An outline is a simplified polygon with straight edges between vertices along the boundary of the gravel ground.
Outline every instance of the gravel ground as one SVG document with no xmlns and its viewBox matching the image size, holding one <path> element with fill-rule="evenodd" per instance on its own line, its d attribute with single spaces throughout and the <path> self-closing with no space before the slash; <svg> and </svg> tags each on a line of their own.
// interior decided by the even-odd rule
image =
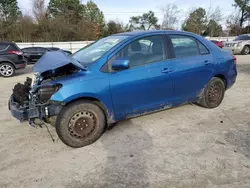
<svg viewBox="0 0 250 188">
<path fill-rule="evenodd" d="M 95 144 L 79 149 L 73 149 L 66 146 L 57 138 L 54 128 L 48 127 L 55 140 L 54 143 L 45 128 L 32 128 L 26 123 L 20 123 L 11 116 L 7 108 L 7 103 L 13 87 L 18 81 L 23 82 L 27 76 L 31 76 L 31 65 L 26 69 L 19 72 L 17 76 L 8 79 L 0 78 L 1 87 L 0 108 L 0 118 L 1 122 L 0 135 L 0 188 L 14 188 L 18 187 L 29 188 L 49 188 L 67 188 L 132 187 L 136 188 L 145 187 L 155 188 L 178 187 L 193 188 L 197 187 L 224 188 L 243 188 L 250 187 L 250 85 L 250 56 L 238 56 L 238 69 L 239 73 L 236 85 L 226 92 L 225 98 L 220 107 L 210 110 L 193 105 L 186 105 L 176 108 L 118 123 L 114 128 L 106 132 Z"/>
</svg>

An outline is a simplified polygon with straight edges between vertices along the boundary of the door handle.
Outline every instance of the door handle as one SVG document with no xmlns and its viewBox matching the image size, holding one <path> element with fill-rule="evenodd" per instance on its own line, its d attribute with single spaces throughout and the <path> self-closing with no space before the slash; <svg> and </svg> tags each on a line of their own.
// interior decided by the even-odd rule
<svg viewBox="0 0 250 188">
<path fill-rule="evenodd" d="M 160 72 L 165 73 L 169 73 L 173 72 L 173 70 L 168 68 L 165 68 Z"/>
<path fill-rule="evenodd" d="M 211 62 L 207 60 L 203 63 L 206 65 L 206 66 L 211 64 Z"/>
</svg>

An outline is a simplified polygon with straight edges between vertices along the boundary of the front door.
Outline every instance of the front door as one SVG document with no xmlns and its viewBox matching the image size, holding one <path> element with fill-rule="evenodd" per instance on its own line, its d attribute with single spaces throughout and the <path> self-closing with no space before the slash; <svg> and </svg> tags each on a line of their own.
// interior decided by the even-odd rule
<svg viewBox="0 0 250 188">
<path fill-rule="evenodd" d="M 156 110 L 160 108 L 168 107 L 174 95 L 173 90 L 173 82 L 171 76 L 171 71 L 168 67 L 169 62 L 164 46 L 163 38 L 160 34 L 156 36 L 152 36 L 139 39 L 133 42 L 121 50 L 113 59 L 110 64 L 117 59 L 129 59 L 130 63 L 130 69 L 110 73 L 110 84 L 114 108 L 117 119 L 127 117 L 134 116 L 139 114 Z"/>
</svg>

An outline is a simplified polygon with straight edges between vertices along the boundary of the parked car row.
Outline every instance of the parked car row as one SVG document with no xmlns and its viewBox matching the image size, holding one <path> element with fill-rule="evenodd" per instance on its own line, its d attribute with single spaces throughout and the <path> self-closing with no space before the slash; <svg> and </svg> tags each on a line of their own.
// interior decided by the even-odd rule
<svg viewBox="0 0 250 188">
<path fill-rule="evenodd" d="M 16 71 L 16 70 L 21 69 L 26 67 L 27 63 L 33 62 L 33 63 L 40 59 L 46 52 L 51 51 L 56 51 L 60 50 L 64 52 L 64 53 L 68 55 L 72 55 L 73 54 L 69 51 L 63 50 L 59 48 L 55 47 L 43 48 L 45 47 L 31 47 L 20 49 L 15 43 L 11 42 L 0 42 L 0 75 L 4 77 L 10 77 L 14 75 Z"/>
</svg>

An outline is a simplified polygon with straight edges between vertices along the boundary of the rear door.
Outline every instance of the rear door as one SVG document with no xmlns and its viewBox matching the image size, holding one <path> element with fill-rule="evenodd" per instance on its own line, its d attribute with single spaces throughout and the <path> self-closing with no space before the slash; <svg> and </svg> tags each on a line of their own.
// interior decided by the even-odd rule
<svg viewBox="0 0 250 188">
<path fill-rule="evenodd" d="M 28 61 L 32 61 L 36 60 L 37 56 L 35 55 L 37 54 L 36 47 L 28 47 L 30 48 L 25 48 L 23 49 L 24 55 L 27 59 Z"/>
<path fill-rule="evenodd" d="M 176 95 L 176 99 L 181 102 L 191 101 L 196 99 L 199 96 L 203 89 L 212 77 L 214 68 L 214 63 L 213 58 L 208 48 L 197 39 L 191 36 L 175 34 L 176 35 L 169 35 L 170 42 L 172 43 L 174 56 L 173 62 L 174 67 L 172 67 L 174 76 L 174 91 Z"/>
</svg>

